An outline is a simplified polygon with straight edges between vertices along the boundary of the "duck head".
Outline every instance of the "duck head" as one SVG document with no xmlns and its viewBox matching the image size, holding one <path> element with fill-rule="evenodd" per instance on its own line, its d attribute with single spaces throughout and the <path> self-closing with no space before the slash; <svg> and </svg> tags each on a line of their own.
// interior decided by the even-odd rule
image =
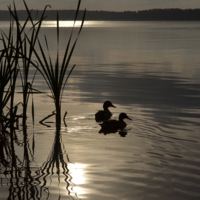
<svg viewBox="0 0 200 200">
<path fill-rule="evenodd" d="M 123 121 L 123 119 L 126 119 L 124 118 L 131 120 L 132 120 L 132 119 L 128 117 L 126 113 L 121 113 L 119 116 L 119 121 Z"/>
<path fill-rule="evenodd" d="M 107 107 L 112 107 L 117 108 L 109 101 L 105 101 L 103 105 L 104 110 L 107 110 L 109 108 Z"/>
</svg>

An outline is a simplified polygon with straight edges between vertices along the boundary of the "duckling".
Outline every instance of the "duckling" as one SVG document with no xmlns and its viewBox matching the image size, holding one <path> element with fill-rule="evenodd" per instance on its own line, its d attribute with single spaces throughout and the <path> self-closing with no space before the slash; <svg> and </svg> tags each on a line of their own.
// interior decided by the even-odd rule
<svg viewBox="0 0 200 200">
<path fill-rule="evenodd" d="M 113 114 L 109 111 L 108 107 L 112 107 L 117 108 L 109 101 L 105 101 L 103 105 L 103 109 L 105 110 L 101 110 L 99 111 L 95 114 L 95 118 L 96 122 L 103 122 L 109 120 L 112 115 Z"/>
<path fill-rule="evenodd" d="M 114 133 L 118 131 L 120 129 L 124 129 L 126 126 L 127 124 L 122 120 L 127 119 L 132 120 L 132 119 L 128 117 L 126 113 L 120 113 L 119 118 L 119 120 L 111 120 L 104 122 L 101 124 L 100 123 L 101 129 L 99 132 L 100 133 Z"/>
</svg>

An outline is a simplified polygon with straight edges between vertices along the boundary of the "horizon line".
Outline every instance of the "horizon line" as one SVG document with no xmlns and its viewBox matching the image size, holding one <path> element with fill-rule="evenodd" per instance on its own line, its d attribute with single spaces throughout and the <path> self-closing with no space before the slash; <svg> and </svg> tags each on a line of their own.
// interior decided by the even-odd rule
<svg viewBox="0 0 200 200">
<path fill-rule="evenodd" d="M 124 12 L 138 12 L 143 11 L 158 10 L 177 10 L 175 9 L 180 10 L 196 10 L 200 9 L 200 8 L 188 8 L 182 9 L 184 8 L 150 8 L 152 9 L 136 10 L 130 10 L 118 11 L 98 10 L 88 10 L 86 9 L 86 11 L 91 12 L 119 12 L 117 13 Z M 45 10 L 48 11 L 76 11 L 76 9 L 52 9 L 50 10 Z M 36 9 L 31 9 L 31 11 L 43 11 L 43 9 L 40 10 Z M 19 9 L 16 11 L 26 11 L 26 9 Z M 0 11 L 8 11 L 9 13 L 9 10 L 1 10 L 0 8 Z M 78 11 L 84 11 L 85 9 L 81 9 Z"/>
</svg>

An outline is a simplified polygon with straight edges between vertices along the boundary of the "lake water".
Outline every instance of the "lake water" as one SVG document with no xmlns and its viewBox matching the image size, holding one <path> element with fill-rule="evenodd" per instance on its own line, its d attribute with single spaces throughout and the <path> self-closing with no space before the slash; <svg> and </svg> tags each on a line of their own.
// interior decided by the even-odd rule
<svg viewBox="0 0 200 200">
<path fill-rule="evenodd" d="M 105 22 L 86 22 L 79 38 L 70 65 L 77 64 L 67 84 L 63 99 L 62 112 L 68 111 L 66 118 L 67 127 L 62 124 L 60 139 L 55 134 L 55 125 L 48 123 L 49 127 L 41 125 L 39 121 L 53 112 L 54 108 L 53 100 L 44 95 L 34 95 L 35 115 L 35 124 L 33 128 L 31 118 L 31 100 L 29 105 L 27 139 L 21 131 L 17 132 L 18 141 L 15 145 L 15 151 L 18 169 L 13 171 L 0 160 L 0 199 L 50 199 L 123 200 L 153 200 L 157 199 L 168 200 L 195 200 L 200 199 L 200 49 L 200 22 Z M 116 120 L 121 112 L 125 112 L 133 121 L 126 120 L 127 126 L 124 130 L 110 134 L 99 133 L 100 127 L 94 118 L 94 114 L 101 109 L 105 100 L 110 100 L 117 108 L 109 108 L 113 114 L 112 118 Z M 51 49 L 50 54 L 54 59 L 56 56 L 56 33 L 55 22 L 45 22 L 41 31 L 41 37 L 46 33 Z M 60 32 L 60 49 L 62 54 L 66 46 L 71 28 L 69 23 L 62 22 Z M 38 90 L 49 92 L 48 88 L 38 72 L 34 85 Z M 0 29 L 7 31 L 8 27 L 7 22 L 0 22 Z M 21 101 L 21 96 L 17 93 L 16 102 Z M 54 118 L 50 118 L 46 121 L 54 121 Z M 35 73 L 33 68 L 31 74 Z"/>
</svg>

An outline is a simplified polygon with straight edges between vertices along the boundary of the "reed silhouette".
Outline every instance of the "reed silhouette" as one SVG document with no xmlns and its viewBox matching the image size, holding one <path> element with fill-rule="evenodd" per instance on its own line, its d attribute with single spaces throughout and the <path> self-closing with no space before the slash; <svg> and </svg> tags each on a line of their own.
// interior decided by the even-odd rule
<svg viewBox="0 0 200 200">
<path fill-rule="evenodd" d="M 3 44 L 3 50 L 0 51 L 0 104 L 0 125 L 2 130 L 6 129 L 9 125 L 13 125 L 18 119 L 17 113 L 18 105 L 14 105 L 15 89 L 16 85 L 16 81 L 19 70 L 18 67 L 19 55 L 13 48 L 9 48 L 13 45 L 13 24 L 11 21 L 8 35 L 5 35 L 2 31 L 1 35 L 1 39 Z M 5 109 L 6 107 L 10 110 L 6 113 Z M 9 102 L 10 106 L 8 108 L 7 106 Z"/>
<path fill-rule="evenodd" d="M 73 26 L 63 59 L 61 66 L 59 62 L 59 17 L 57 14 L 57 34 L 58 50 L 57 59 L 54 68 L 50 57 L 49 58 L 49 65 L 47 65 L 47 60 L 42 47 L 38 38 L 42 22 L 45 18 L 45 12 L 48 6 L 44 8 L 42 16 L 35 22 L 32 17 L 29 8 L 24 0 L 24 5 L 28 16 L 22 25 L 19 19 L 15 3 L 13 3 L 14 8 L 12 11 L 11 6 L 8 7 L 11 16 L 9 34 L 2 32 L 1 36 L 1 40 L 3 44 L 3 48 L 0 52 L 0 141 L 0 165 L 1 179 L 1 185 L 6 182 L 9 189 L 8 199 L 40 199 L 44 197 L 48 199 L 50 194 L 51 180 L 53 175 L 57 174 L 58 186 L 61 182 L 62 177 L 63 179 L 62 184 L 65 183 L 68 196 L 73 199 L 70 188 L 73 188 L 72 178 L 69 173 L 68 165 L 69 159 L 65 151 L 60 132 L 61 124 L 61 102 L 64 89 L 68 79 L 75 66 L 75 65 L 66 73 L 79 35 L 83 26 L 85 15 L 83 16 L 82 23 L 75 41 L 70 49 L 74 26 Z M 50 97 L 54 100 L 56 111 L 52 113 L 56 116 L 56 129 L 54 141 L 49 157 L 39 168 L 34 158 L 35 146 L 34 133 L 31 146 L 29 135 L 27 131 L 27 108 L 30 96 L 36 93 L 41 92 L 33 88 L 35 74 L 30 78 L 30 66 L 35 67 L 42 75 L 47 83 L 52 93 Z M 14 104 L 16 81 L 20 74 L 22 88 L 23 102 Z M 37 53 L 34 45 L 38 42 L 41 53 L 41 58 Z M 74 23 L 75 24 L 79 10 L 81 0 L 79 0 Z M 32 100 L 32 117 L 34 125 L 34 104 Z M 22 132 L 23 139 L 19 141 L 17 132 Z M 27 22 L 31 22 L 31 28 L 26 32 Z M 22 113 L 18 115 L 18 107 L 22 105 Z M 15 148 L 21 148 L 22 153 L 18 154 Z M 22 127 L 18 126 L 20 117 L 22 120 Z M 32 58 L 33 54 L 37 59 L 36 63 Z M 64 119 L 67 113 L 66 111 L 63 119 L 65 126 L 67 126 Z M 16 32 L 14 33 L 13 25 L 15 22 Z M 45 36 L 46 46 L 48 47 L 48 43 Z M 62 195 L 60 193 L 58 199 L 61 199 Z M 9 110 L 6 113 L 5 108 Z"/>
<path fill-rule="evenodd" d="M 27 17 L 24 22 L 20 22 L 20 18 L 14 1 L 13 4 L 13 11 L 9 5 L 8 8 L 11 16 L 10 21 L 10 29 L 8 34 L 2 32 L 1 36 L 1 40 L 3 44 L 3 48 L 0 52 L 0 76 L 1 80 L 0 89 L 0 120 L 1 126 L 4 126 L 4 122 L 8 120 L 3 111 L 7 103 L 10 101 L 10 125 L 16 120 L 16 108 L 14 104 L 15 89 L 16 85 L 16 80 L 19 74 L 21 79 L 22 93 L 23 97 L 22 106 L 23 106 L 22 121 L 23 126 L 26 126 L 27 112 L 27 108 L 30 96 L 32 94 L 42 92 L 33 88 L 33 84 L 37 70 L 40 72 L 47 84 L 50 90 L 52 95 L 46 95 L 54 99 L 55 108 L 56 124 L 57 128 L 61 126 L 61 103 L 63 94 L 67 81 L 75 66 L 74 64 L 69 70 L 69 64 L 78 39 L 83 26 L 86 13 L 86 9 L 83 16 L 82 22 L 75 40 L 72 44 L 72 36 L 74 36 L 74 28 L 78 16 L 81 0 L 78 1 L 78 3 L 73 26 L 66 47 L 63 57 L 62 62 L 59 61 L 59 28 L 59 14 L 57 11 L 57 57 L 54 66 L 50 54 L 45 55 L 44 49 L 38 37 L 41 29 L 42 22 L 46 18 L 45 13 L 49 5 L 46 6 L 43 11 L 38 20 L 34 21 L 31 11 L 24 0 L 23 0 L 27 15 Z M 36 70 L 34 75 L 30 78 L 30 67 L 35 67 Z M 34 102 L 32 96 L 32 113 L 33 125 L 34 123 Z M 48 37 L 44 36 L 47 48 L 49 53 L 49 48 L 47 38 Z M 36 50 L 35 45 L 38 44 L 41 54 Z M 29 22 L 31 24 L 31 28 L 26 27 Z M 33 61 L 33 55 L 36 57 Z M 15 25 L 15 29 L 13 28 L 13 24 Z M 65 120 L 64 122 L 66 127 Z"/>
<path fill-rule="evenodd" d="M 3 122 L 7 122 L 11 125 L 16 121 L 18 116 L 22 117 L 23 115 L 22 121 L 24 126 L 26 123 L 27 107 L 30 94 L 34 92 L 32 87 L 35 75 L 33 77 L 31 83 L 29 80 L 29 71 L 32 61 L 32 57 L 33 53 L 31 45 L 27 45 L 27 35 L 26 28 L 29 21 L 31 22 L 32 26 L 28 31 L 31 37 L 30 41 L 33 47 L 36 42 L 38 36 L 42 21 L 44 18 L 45 8 L 42 15 L 40 20 L 35 22 L 28 16 L 24 23 L 20 22 L 16 7 L 13 1 L 13 11 L 9 5 L 8 7 L 10 15 L 10 24 L 9 33 L 7 34 L 2 31 L 1 36 L 1 40 L 3 44 L 3 48 L 0 55 L 0 76 L 1 80 L 0 89 L 0 116 L 3 120 Z M 14 105 L 14 102 L 16 83 L 19 73 L 21 78 L 22 88 L 23 101 L 21 103 L 23 112 L 22 115 L 17 115 L 17 105 Z M 10 100 L 9 113 L 9 119 L 3 111 L 3 110 Z M 32 104 L 32 118 L 34 124 L 34 110 Z M 28 14 L 30 12 L 24 0 L 24 4 Z M 1 124 L 4 126 L 4 123 Z"/>
<path fill-rule="evenodd" d="M 39 65 L 33 63 L 34 67 L 41 73 L 47 84 L 50 90 L 52 95 L 51 97 L 54 101 L 56 112 L 56 124 L 57 128 L 61 126 L 61 103 L 64 89 L 68 79 L 73 70 L 75 66 L 75 65 L 72 66 L 70 70 L 68 70 L 69 64 L 75 47 L 83 26 L 86 12 L 86 9 L 85 11 L 82 20 L 82 22 L 75 40 L 72 46 L 73 47 L 70 47 L 72 40 L 73 33 L 78 14 L 81 1 L 82 0 L 79 0 L 71 33 L 69 37 L 68 44 L 67 42 L 65 52 L 63 56 L 62 62 L 60 65 L 59 56 L 59 15 L 57 12 L 57 28 L 56 26 L 57 32 L 57 55 L 54 66 L 50 54 L 46 55 L 41 44 L 39 39 L 38 38 L 38 43 L 41 54 L 40 56 L 38 52 L 32 44 L 30 40 L 27 38 L 30 45 L 33 50 L 34 54 L 35 55 L 40 66 L 37 66 Z M 49 51 L 49 48 L 46 35 L 44 37 L 48 51 Z"/>
</svg>

